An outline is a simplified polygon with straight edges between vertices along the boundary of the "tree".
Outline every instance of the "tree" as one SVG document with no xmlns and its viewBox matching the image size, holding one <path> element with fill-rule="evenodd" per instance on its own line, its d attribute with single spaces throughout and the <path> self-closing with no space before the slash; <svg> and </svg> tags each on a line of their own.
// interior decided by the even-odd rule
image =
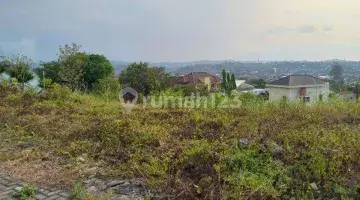
<svg viewBox="0 0 360 200">
<path fill-rule="evenodd" d="M 231 78 L 229 73 L 227 73 L 226 76 L 226 85 L 228 86 L 226 86 L 230 91 L 232 89 L 231 85 L 232 87 L 231 82 Z"/>
<path fill-rule="evenodd" d="M 23 92 L 26 83 L 34 79 L 34 75 L 31 71 L 31 67 L 34 65 L 33 61 L 29 58 L 23 55 L 16 55 L 11 58 L 10 64 L 7 70 L 7 71 L 10 76 L 10 77 L 15 78 L 20 85 L 21 92 L 22 90 Z"/>
<path fill-rule="evenodd" d="M 4 72 L 8 70 L 6 69 L 9 69 L 11 65 L 11 62 L 7 59 L 4 57 L 0 57 L 0 74 L 4 73 Z"/>
<path fill-rule="evenodd" d="M 160 92 L 165 90 L 167 86 L 168 82 L 168 81 L 170 78 L 170 74 L 169 74 L 166 72 L 164 67 L 151 67 L 149 68 L 148 69 L 149 80 L 150 86 L 150 90 L 157 93 L 161 93 Z"/>
<path fill-rule="evenodd" d="M 59 48 L 58 61 L 61 62 L 65 61 L 68 57 L 76 54 L 80 52 L 81 47 L 82 46 L 75 43 L 71 43 L 73 44 L 67 44 L 63 46 L 59 46 Z"/>
<path fill-rule="evenodd" d="M 97 80 L 112 76 L 114 72 L 114 69 L 110 62 L 105 56 L 101 55 L 94 54 L 90 54 L 89 56 L 88 54 L 88 61 L 85 66 L 84 71 L 84 78 L 85 84 L 88 88 L 92 89 L 93 85 Z"/>
<path fill-rule="evenodd" d="M 52 80 L 53 83 L 61 83 L 61 79 L 62 80 L 59 74 L 60 70 L 61 70 L 61 66 L 60 62 L 56 61 L 53 61 L 49 62 L 43 62 L 40 64 L 42 67 L 37 68 L 34 70 L 37 75 L 39 78 L 41 83 L 43 78 L 47 78 Z M 42 84 L 39 85 L 42 87 Z"/>
<path fill-rule="evenodd" d="M 148 63 L 144 62 L 138 63 L 131 63 L 128 68 L 121 72 L 119 76 L 119 80 L 120 84 L 129 87 L 133 88 L 144 95 L 149 95 L 153 91 L 158 92 L 166 87 L 170 76 L 166 73 L 164 68 L 149 67 Z"/>
<path fill-rule="evenodd" d="M 84 82 L 85 67 L 88 62 L 88 55 L 84 53 L 76 53 L 76 54 L 68 56 L 66 59 L 61 62 L 61 68 L 59 74 L 59 75 L 64 83 L 69 86 L 72 90 L 82 90 L 86 88 L 85 81 Z"/>
<path fill-rule="evenodd" d="M 227 86 L 226 77 L 227 77 L 225 69 L 223 67 L 222 74 L 222 89 L 226 91 L 227 90 Z"/>
<path fill-rule="evenodd" d="M 353 92 L 354 92 L 356 96 L 356 100 L 358 100 L 360 95 L 360 83 L 358 80 L 355 84 L 355 86 L 353 88 Z"/>
<path fill-rule="evenodd" d="M 65 44 L 67 45 L 61 46 L 59 48 L 58 61 L 60 64 L 60 70 L 58 73 L 59 77 L 61 78 L 61 82 L 66 84 L 68 86 L 73 90 L 80 90 L 85 89 L 84 76 L 84 70 L 85 66 L 88 62 L 88 56 L 85 52 L 80 52 L 81 45 L 80 45 L 73 43 L 71 45 Z"/>
<path fill-rule="evenodd" d="M 232 73 L 231 78 L 232 90 L 236 89 L 236 81 L 234 73 L 233 75 Z"/>
<path fill-rule="evenodd" d="M 248 84 L 255 86 L 255 88 L 262 88 L 262 89 L 266 87 L 266 81 L 264 79 L 258 78 L 260 79 L 250 79 L 246 81 Z"/>
<path fill-rule="evenodd" d="M 333 66 L 329 73 L 330 77 L 331 75 L 332 80 L 330 81 L 330 85 L 331 89 L 337 91 L 341 90 L 341 88 L 343 88 L 345 81 L 343 76 L 343 72 L 344 72 L 341 66 L 336 64 L 336 65 Z"/>
</svg>

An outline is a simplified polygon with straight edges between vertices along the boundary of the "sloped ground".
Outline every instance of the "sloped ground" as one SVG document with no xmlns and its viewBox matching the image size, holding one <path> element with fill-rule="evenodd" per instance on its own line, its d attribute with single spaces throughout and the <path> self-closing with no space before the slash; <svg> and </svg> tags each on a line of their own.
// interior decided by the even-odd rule
<svg viewBox="0 0 360 200">
<path fill-rule="evenodd" d="M 274 104 L 268 103 L 256 104 L 246 103 L 242 108 L 226 109 L 161 109 L 136 107 L 130 114 L 123 114 L 121 105 L 116 101 L 105 101 L 94 96 L 75 94 L 61 87 L 54 89 L 46 99 L 27 94 L 22 95 L 10 88 L 0 87 L 0 171 L 10 173 L 15 177 L 46 186 L 71 187 L 77 179 L 90 176 L 94 173 L 107 179 L 134 180 L 146 186 L 155 194 L 160 194 L 169 199 L 288 199 L 292 198 L 301 199 L 354 199 L 359 198 L 360 164 L 358 157 L 360 150 L 360 104 L 333 102 L 309 106 L 298 104 Z"/>
</svg>

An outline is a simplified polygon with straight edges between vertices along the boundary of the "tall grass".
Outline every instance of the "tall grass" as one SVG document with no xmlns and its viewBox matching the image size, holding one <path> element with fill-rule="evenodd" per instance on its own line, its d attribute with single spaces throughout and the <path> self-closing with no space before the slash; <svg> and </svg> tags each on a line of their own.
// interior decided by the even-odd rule
<svg viewBox="0 0 360 200">
<path fill-rule="evenodd" d="M 42 152 L 46 152 L 51 159 L 61 167 L 97 165 L 109 175 L 124 178 L 135 178 L 145 183 L 154 191 L 168 195 L 172 199 L 355 199 L 359 199 L 360 163 L 358 156 L 360 152 L 360 104 L 333 100 L 308 106 L 300 103 L 281 103 L 267 102 L 250 95 L 240 95 L 242 103 L 239 108 L 156 108 L 138 105 L 129 113 L 125 113 L 120 103 L 116 100 L 105 100 L 92 95 L 73 93 L 60 86 L 54 89 L 48 97 L 42 98 L 27 94 L 20 94 L 8 87 L 0 87 L 0 131 L 3 137 L 9 138 L 3 158 L 3 166 L 9 161 L 22 158 L 23 154 L 19 153 L 31 148 L 36 150 L 37 154 L 28 158 L 27 162 L 41 158 Z M 31 133 L 32 138 L 24 137 L 25 133 Z M 27 145 L 20 145 L 19 141 L 26 141 Z M 4 148 L 6 143 L 0 142 Z"/>
</svg>

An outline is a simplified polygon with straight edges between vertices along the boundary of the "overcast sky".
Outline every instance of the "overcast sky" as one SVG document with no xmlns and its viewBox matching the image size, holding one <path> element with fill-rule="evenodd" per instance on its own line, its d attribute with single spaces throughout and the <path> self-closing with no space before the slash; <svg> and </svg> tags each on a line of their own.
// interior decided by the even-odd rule
<svg viewBox="0 0 360 200">
<path fill-rule="evenodd" d="M 181 61 L 234 59 L 239 60 L 304 60 L 344 59 L 351 60 L 360 60 L 360 0 L 354 0 L 0 0 L 0 55 L 8 55 L 14 52 L 26 54 L 36 60 L 48 60 L 55 59 L 58 47 L 67 43 L 75 42 L 82 45 L 84 50 L 88 52 L 103 54 L 112 60 L 135 61 Z"/>
</svg>

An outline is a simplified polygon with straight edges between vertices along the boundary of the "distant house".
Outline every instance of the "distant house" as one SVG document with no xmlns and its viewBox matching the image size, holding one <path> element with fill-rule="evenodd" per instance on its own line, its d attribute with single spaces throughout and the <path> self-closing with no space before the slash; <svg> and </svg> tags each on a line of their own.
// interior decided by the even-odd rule
<svg viewBox="0 0 360 200">
<path fill-rule="evenodd" d="M 236 86 L 237 87 L 238 87 L 242 84 L 246 82 L 246 80 L 235 80 Z"/>
<path fill-rule="evenodd" d="M 171 82 L 174 85 L 187 85 L 185 84 L 193 85 L 198 89 L 203 88 L 208 90 L 211 91 L 219 90 L 221 87 L 222 79 L 219 77 L 214 75 L 207 72 L 193 72 L 188 74 L 179 76 L 173 79 Z"/>
<path fill-rule="evenodd" d="M 337 95 L 339 98 L 340 99 L 347 101 L 355 101 L 356 99 L 356 94 L 350 91 L 339 91 L 341 92 L 337 93 Z"/>
<path fill-rule="evenodd" d="M 293 101 L 298 100 L 306 102 L 312 102 L 320 100 L 322 101 L 326 100 L 329 94 L 329 83 L 326 82 L 316 77 L 308 75 L 290 75 L 274 81 L 268 84 L 269 92 L 269 100 L 272 101 L 286 100 Z"/>
</svg>

